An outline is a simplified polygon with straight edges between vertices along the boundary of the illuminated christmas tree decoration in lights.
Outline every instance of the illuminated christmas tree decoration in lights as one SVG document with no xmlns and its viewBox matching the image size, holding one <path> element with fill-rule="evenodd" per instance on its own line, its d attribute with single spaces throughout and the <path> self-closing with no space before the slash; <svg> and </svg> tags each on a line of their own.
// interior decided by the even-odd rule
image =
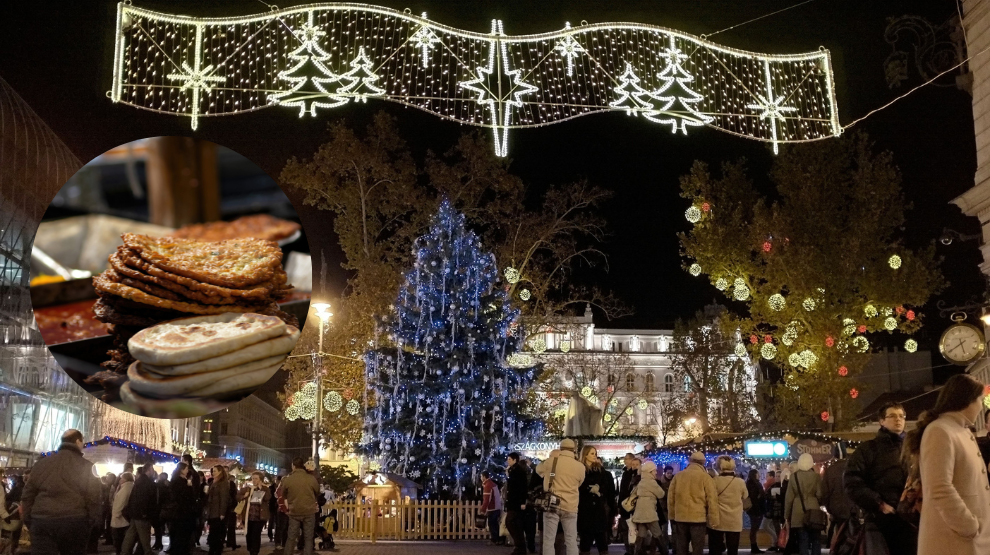
<svg viewBox="0 0 990 555">
<path fill-rule="evenodd" d="M 637 403 L 637 407 L 641 410 L 646 410 L 648 406 L 648 402 L 644 399 L 640 399 Z"/>
<path fill-rule="evenodd" d="M 349 414 L 353 416 L 358 414 L 360 410 L 360 404 L 357 400 L 353 399 L 348 401 L 346 405 L 346 410 Z"/>
<path fill-rule="evenodd" d="M 699 208 L 695 206 L 691 206 L 686 210 L 685 214 L 686 220 L 693 224 L 697 223 L 701 220 L 702 216 L 702 212 Z"/>
<path fill-rule="evenodd" d="M 894 317 L 889 317 L 884 320 L 884 325 L 885 329 L 892 331 L 896 329 L 898 325 L 897 321 Z"/>
<path fill-rule="evenodd" d="M 727 280 L 723 278 L 718 278 L 716 281 L 715 286 L 718 290 L 723 291 L 728 288 L 729 284 Z"/>
<path fill-rule="evenodd" d="M 902 259 L 897 255 L 893 255 L 889 258 L 888 263 L 891 268 L 896 270 L 900 268 L 902 264 Z"/>
<path fill-rule="evenodd" d="M 914 339 L 909 339 L 905 341 L 904 348 L 906 352 L 912 353 L 916 352 L 918 348 L 918 343 Z"/>
<path fill-rule="evenodd" d="M 761 355 L 764 359 L 771 360 L 775 358 L 777 354 L 777 350 L 776 346 L 771 343 L 764 343 L 761 349 Z"/>
<path fill-rule="evenodd" d="M 816 307 L 816 302 L 813 298 L 809 297 L 802 302 L 802 306 L 805 311 L 814 311 Z"/>
<path fill-rule="evenodd" d="M 118 6 L 111 101 L 191 118 L 194 130 L 202 118 L 243 113 L 278 105 L 298 107 L 301 113 L 314 114 L 319 105 L 336 106 L 373 97 L 414 107 L 457 123 L 492 128 L 499 155 L 506 155 L 508 129 L 545 126 L 589 114 L 627 108 L 612 105 L 628 63 L 639 82 L 627 90 L 635 113 L 684 133 L 688 127 L 705 125 L 744 137 L 773 143 L 813 141 L 840 135 L 829 51 L 779 55 L 744 52 L 671 29 L 636 23 L 587 24 L 539 34 L 507 37 L 499 20 L 494 23 L 492 33 L 462 31 L 413 14 L 377 6 L 340 3 L 310 4 L 239 17 L 199 18 L 158 13 L 121 2 Z M 350 64 L 360 59 L 362 46 L 367 63 Z"/>
<path fill-rule="evenodd" d="M 864 311 L 865 315 L 869 318 L 877 317 L 878 311 L 874 305 L 870 304 L 865 306 Z"/>
<path fill-rule="evenodd" d="M 748 353 L 745 347 L 742 343 L 737 343 L 735 347 L 734 352 L 738 357 L 742 358 L 746 357 Z"/>
<path fill-rule="evenodd" d="M 519 294 L 520 299 L 524 301 L 528 301 L 531 297 L 531 292 L 527 289 L 522 289 Z"/>
<path fill-rule="evenodd" d="M 781 294 L 777 293 L 770 296 L 768 300 L 768 304 L 771 309 L 775 311 L 780 311 L 784 309 L 786 304 L 785 298 Z"/>
<path fill-rule="evenodd" d="M 869 342 L 864 336 L 858 336 L 853 339 L 852 344 L 859 352 L 864 353 L 868 351 L 870 346 Z"/>
<path fill-rule="evenodd" d="M 325 394 L 323 401 L 325 409 L 331 412 L 336 412 L 340 411 L 343 405 L 343 397 L 336 391 L 332 391 Z"/>
<path fill-rule="evenodd" d="M 504 270 L 504 275 L 506 279 L 510 284 L 514 284 L 518 282 L 521 277 L 519 271 L 511 267 L 509 267 Z"/>
<path fill-rule="evenodd" d="M 701 266 L 699 264 L 695 263 L 690 266 L 689 271 L 690 274 L 695 277 L 701 274 L 702 270 Z"/>
</svg>

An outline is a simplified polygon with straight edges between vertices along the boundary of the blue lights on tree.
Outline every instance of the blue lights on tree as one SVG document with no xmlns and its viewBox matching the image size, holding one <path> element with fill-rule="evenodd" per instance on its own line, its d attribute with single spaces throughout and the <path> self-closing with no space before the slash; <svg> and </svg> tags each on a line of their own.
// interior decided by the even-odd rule
<svg viewBox="0 0 990 555">
<path fill-rule="evenodd" d="M 366 361 L 369 404 L 365 427 L 365 439 L 357 451 L 378 461 L 384 471 L 399 474 L 423 485 L 428 498 L 459 498 L 471 491 L 483 470 L 502 472 L 511 444 L 540 432 L 537 420 L 523 413 L 526 392 L 534 380 L 536 368 L 510 368 L 505 359 L 521 347 L 520 337 L 509 335 L 510 324 L 520 316 L 510 305 L 506 290 L 498 283 L 499 275 L 494 255 L 484 250 L 479 237 L 465 228 L 465 218 L 444 199 L 427 232 L 414 245 L 415 264 L 405 277 L 392 312 L 379 321 L 380 342 L 390 345 L 367 352 Z"/>
</svg>

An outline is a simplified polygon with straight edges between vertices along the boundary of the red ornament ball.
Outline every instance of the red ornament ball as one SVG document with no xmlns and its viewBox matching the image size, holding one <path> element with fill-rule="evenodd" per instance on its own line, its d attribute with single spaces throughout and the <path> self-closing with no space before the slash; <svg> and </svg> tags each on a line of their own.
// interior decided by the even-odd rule
<svg viewBox="0 0 990 555">
<path fill-rule="evenodd" d="M 903 314 L 905 311 L 905 309 L 901 306 L 899 306 L 895 308 L 895 311 L 898 316 L 899 315 Z"/>
<path fill-rule="evenodd" d="M 825 342 L 826 346 L 830 348 L 834 346 L 835 342 L 834 338 L 830 336 L 826 336 Z"/>
<path fill-rule="evenodd" d="M 845 366 L 841 366 L 838 370 L 839 375 L 844 377 L 848 375 L 848 368 Z"/>
<path fill-rule="evenodd" d="M 906 314 L 906 318 L 910 321 L 913 321 L 916 317 L 916 313 L 912 310 L 908 310 Z"/>
<path fill-rule="evenodd" d="M 850 397 L 854 399 L 858 397 L 859 393 L 857 389 L 854 388 L 850 390 Z"/>
<path fill-rule="evenodd" d="M 765 241 L 762 247 L 764 252 L 768 253 L 771 251 L 772 247 L 772 243 L 769 241 Z"/>
<path fill-rule="evenodd" d="M 828 411 L 824 411 L 821 413 L 821 417 L 822 421 L 827 422 L 830 416 Z"/>
<path fill-rule="evenodd" d="M 350 400 L 353 396 L 353 390 L 349 388 L 348 388 L 343 391 L 343 397 L 348 400 Z"/>
<path fill-rule="evenodd" d="M 771 335 L 765 335 L 764 338 L 764 343 L 772 343 L 773 339 Z"/>
<path fill-rule="evenodd" d="M 758 337 L 754 334 L 755 335 L 751 335 L 750 340 L 751 344 L 755 344 L 754 345 L 758 343 Z"/>
<path fill-rule="evenodd" d="M 857 329 L 859 333 L 864 333 L 867 331 L 867 327 L 864 325 L 860 325 Z"/>
<path fill-rule="evenodd" d="M 711 204 L 707 202 L 703 202 L 701 206 L 702 211 L 708 213 L 711 209 Z"/>
</svg>

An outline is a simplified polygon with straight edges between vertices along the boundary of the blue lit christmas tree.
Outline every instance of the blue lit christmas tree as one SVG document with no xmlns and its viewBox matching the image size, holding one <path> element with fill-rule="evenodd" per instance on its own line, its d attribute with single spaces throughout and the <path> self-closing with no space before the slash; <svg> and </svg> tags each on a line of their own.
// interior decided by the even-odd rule
<svg viewBox="0 0 990 555">
<path fill-rule="evenodd" d="M 465 218 L 444 200 L 428 231 L 414 245 L 415 265 L 406 275 L 392 313 L 381 321 L 380 330 L 393 346 L 370 351 L 366 356 L 370 408 L 367 413 L 365 441 L 358 451 L 378 461 L 386 471 L 404 476 L 424 485 L 427 497 L 459 498 L 472 487 L 483 470 L 501 471 L 512 443 L 538 433 L 536 421 L 522 413 L 526 389 L 533 383 L 535 368 L 513 369 L 505 360 L 521 346 L 520 337 L 510 334 L 510 326 L 520 313 L 509 306 L 508 294 L 500 284 L 494 256 L 483 249 L 479 238 L 465 227 Z"/>
</svg>

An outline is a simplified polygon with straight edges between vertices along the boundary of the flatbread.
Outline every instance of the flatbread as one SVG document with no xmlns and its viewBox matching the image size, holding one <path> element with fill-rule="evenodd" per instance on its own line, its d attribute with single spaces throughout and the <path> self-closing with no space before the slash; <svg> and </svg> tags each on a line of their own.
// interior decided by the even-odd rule
<svg viewBox="0 0 990 555">
<path fill-rule="evenodd" d="M 262 369 L 276 368 L 271 373 L 278 369 L 286 359 L 286 355 L 279 355 L 216 371 L 178 376 L 163 376 L 147 371 L 139 361 L 131 364 L 127 372 L 127 376 L 132 390 L 136 393 L 149 397 L 158 398 L 170 398 L 178 396 L 187 396 L 191 392 L 204 389 L 208 386 L 218 384 L 229 378 L 250 374 Z"/>
<path fill-rule="evenodd" d="M 222 410 L 248 394 L 226 397 L 222 400 L 210 399 L 177 398 L 164 400 L 148 398 L 135 393 L 130 387 L 129 383 L 125 383 L 120 387 L 119 394 L 126 410 L 146 416 L 158 418 L 183 418 L 196 417 Z"/>
<path fill-rule="evenodd" d="M 255 389 L 265 384 L 279 369 L 282 363 L 280 363 L 268 367 L 259 369 L 251 372 L 243 373 L 228 377 L 217 381 L 202 388 L 188 393 L 187 396 L 203 398 L 208 397 L 215 397 L 219 395 L 228 395 L 231 393 Z"/>
<path fill-rule="evenodd" d="M 111 255 L 108 260 L 113 270 L 123 276 L 151 285 L 174 292 L 187 299 L 207 304 L 219 305 L 224 304 L 234 304 L 239 297 L 219 295 L 212 295 L 192 289 L 172 280 L 148 274 L 125 264 L 119 252 Z M 119 282 L 150 292 L 155 292 L 125 281 Z M 167 298 L 165 295 L 157 294 L 156 296 Z"/>
<path fill-rule="evenodd" d="M 301 332 L 295 327 L 288 325 L 284 335 L 256 343 L 224 355 L 186 364 L 176 365 L 161 365 L 143 364 L 143 368 L 148 371 L 163 376 L 179 376 L 219 370 L 274 356 L 288 354 L 294 347 Z"/>
<path fill-rule="evenodd" d="M 282 276 L 283 272 L 276 274 L 276 278 L 272 282 L 259 284 L 245 288 L 231 288 L 205 283 L 191 278 L 168 272 L 143 259 L 136 253 L 125 247 L 118 247 L 117 258 L 127 266 L 151 276 L 184 286 L 192 290 L 199 291 L 210 296 L 228 296 L 254 298 L 267 298 L 276 286 L 281 287 L 288 278 Z"/>
<path fill-rule="evenodd" d="M 219 241 L 237 238 L 255 238 L 276 241 L 290 236 L 300 229 L 300 224 L 272 217 L 266 214 L 259 214 L 239 218 L 231 222 L 215 222 L 187 225 L 170 234 L 173 237 L 195 239 L 203 241 Z"/>
<path fill-rule="evenodd" d="M 104 273 L 93 277 L 93 283 L 96 291 L 118 296 L 128 300 L 164 310 L 173 310 L 186 313 L 206 315 L 215 315 L 230 312 L 238 312 L 243 313 L 256 312 L 264 308 L 264 305 L 257 305 L 249 306 L 236 304 L 219 306 L 169 300 L 158 297 L 129 286 L 111 281 Z"/>
<path fill-rule="evenodd" d="M 191 363 L 223 355 L 262 341 L 283 335 L 288 327 L 280 318 L 253 313 L 242 314 L 226 313 L 212 316 L 198 316 L 165 322 L 137 333 L 128 342 L 128 349 L 135 359 L 154 365 L 174 365 Z"/>
<path fill-rule="evenodd" d="M 239 239 L 217 242 L 206 242 L 177 238 L 158 238 L 128 233 L 122 235 L 123 243 L 145 260 L 165 270 L 203 282 L 234 288 L 266 282 L 275 277 L 275 267 L 281 268 L 282 253 L 276 242 L 253 239 Z"/>
</svg>

